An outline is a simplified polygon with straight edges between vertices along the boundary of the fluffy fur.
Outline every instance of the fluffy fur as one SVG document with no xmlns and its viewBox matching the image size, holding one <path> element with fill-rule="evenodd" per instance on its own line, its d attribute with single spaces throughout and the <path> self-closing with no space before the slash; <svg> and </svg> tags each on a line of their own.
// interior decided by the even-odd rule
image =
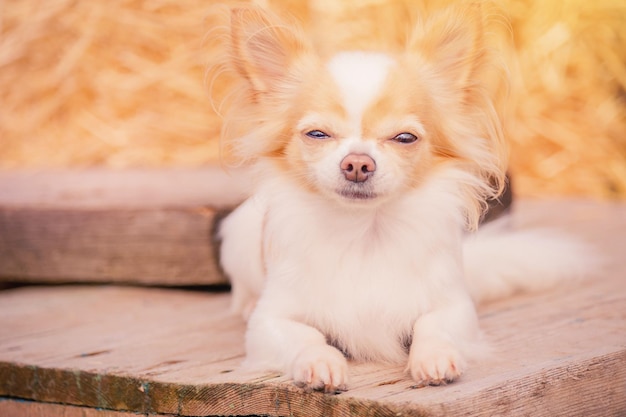
<svg viewBox="0 0 626 417">
<path fill-rule="evenodd" d="M 503 187 L 506 153 L 498 112 L 489 87 L 496 66 L 485 35 L 485 12 L 475 5 L 444 8 L 416 21 L 402 49 L 341 51 L 315 46 L 296 25 L 265 10 L 249 6 L 231 9 L 223 38 L 230 47 L 216 69 L 229 72 L 233 86 L 224 105 L 225 128 L 222 136 L 228 154 L 241 161 L 253 162 L 258 185 L 254 194 L 221 224 L 221 261 L 233 285 L 233 308 L 249 319 L 246 341 L 247 366 L 284 371 L 300 386 L 328 391 L 344 390 L 348 383 L 348 360 L 403 363 L 416 383 L 437 385 L 457 379 L 465 369 L 467 361 L 481 352 L 482 344 L 473 301 L 503 296 L 517 290 L 539 287 L 547 272 L 552 280 L 574 272 L 568 258 L 569 242 L 531 232 L 503 235 L 499 229 L 466 237 L 466 230 L 476 228 L 486 200 L 496 197 Z M 549 250 L 559 256 L 546 256 Z"/>
</svg>

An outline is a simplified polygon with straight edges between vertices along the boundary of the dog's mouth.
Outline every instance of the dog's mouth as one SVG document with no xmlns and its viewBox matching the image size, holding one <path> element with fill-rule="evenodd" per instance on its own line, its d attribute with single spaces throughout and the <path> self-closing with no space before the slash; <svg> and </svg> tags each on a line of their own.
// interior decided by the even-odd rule
<svg viewBox="0 0 626 417">
<path fill-rule="evenodd" d="M 343 197 L 350 200 L 360 201 L 371 200 L 375 199 L 377 197 L 376 193 L 370 190 L 359 188 L 349 187 L 337 189 L 337 193 Z"/>
</svg>

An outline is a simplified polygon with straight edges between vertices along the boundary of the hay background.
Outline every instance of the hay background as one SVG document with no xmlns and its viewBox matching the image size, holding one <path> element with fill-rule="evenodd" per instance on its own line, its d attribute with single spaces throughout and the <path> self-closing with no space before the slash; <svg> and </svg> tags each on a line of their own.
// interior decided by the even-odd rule
<svg viewBox="0 0 626 417">
<path fill-rule="evenodd" d="M 100 166 L 119 167 L 197 166 L 219 160 L 218 136 L 221 122 L 211 107 L 203 78 L 211 55 L 202 37 L 212 28 L 206 12 L 213 2 L 196 0 L 115 0 L 111 1 L 35 0 L 0 0 L 0 169 Z M 516 193 L 528 196 L 555 195 L 580 195 L 604 198 L 626 198 L 626 3 L 622 0 L 505 0 L 498 2 L 511 19 L 517 60 L 512 60 L 512 98 L 506 125 L 512 145 L 511 165 Z M 319 18 L 300 0 L 271 0 L 272 7 L 287 8 L 307 19 Z M 315 11 L 336 10 L 333 0 L 317 0 Z M 394 0 L 370 0 L 353 3 L 358 6 Z"/>
</svg>

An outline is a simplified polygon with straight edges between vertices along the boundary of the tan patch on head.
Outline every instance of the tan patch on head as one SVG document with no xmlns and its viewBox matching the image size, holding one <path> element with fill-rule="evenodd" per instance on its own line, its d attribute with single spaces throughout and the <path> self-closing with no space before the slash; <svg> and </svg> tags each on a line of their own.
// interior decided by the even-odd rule
<svg viewBox="0 0 626 417">
<path fill-rule="evenodd" d="M 344 133 L 347 120 L 347 115 L 335 86 L 321 65 L 319 67 L 309 68 L 309 77 L 299 93 L 293 108 L 294 116 L 285 132 L 288 138 L 282 150 L 283 160 L 276 160 L 280 168 L 288 172 L 291 178 L 310 191 L 317 191 L 317 187 L 310 179 L 308 172 L 308 167 L 311 163 L 320 159 L 328 152 L 329 148 L 337 146 L 338 140 Z M 319 130 L 330 135 L 332 139 L 314 139 L 307 137 L 306 133 L 313 130 Z"/>
<path fill-rule="evenodd" d="M 410 178 L 407 183 L 412 187 L 419 186 L 431 170 L 434 164 L 443 162 L 447 159 L 456 157 L 452 145 L 447 143 L 444 136 L 438 131 L 438 122 L 430 92 L 416 70 L 406 71 L 415 66 L 407 60 L 402 60 L 397 67 L 392 70 L 379 98 L 368 108 L 364 115 L 362 127 L 364 138 L 377 141 L 385 152 L 393 155 L 394 160 Z M 395 136 L 405 132 L 413 134 L 419 138 L 415 143 L 409 144 L 398 143 L 392 140 Z"/>
</svg>

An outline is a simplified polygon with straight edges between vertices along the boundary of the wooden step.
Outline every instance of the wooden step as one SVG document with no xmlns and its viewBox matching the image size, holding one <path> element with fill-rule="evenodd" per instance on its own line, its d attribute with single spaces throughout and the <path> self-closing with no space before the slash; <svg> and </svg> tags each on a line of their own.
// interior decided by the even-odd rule
<svg viewBox="0 0 626 417">
<path fill-rule="evenodd" d="M 0 281 L 29 282 L 105 282 L 165 285 L 205 285 L 225 282 L 216 267 L 212 237 L 215 214 L 233 207 L 245 198 L 249 185 L 242 171 L 236 170 L 225 171 L 218 166 L 199 169 L 121 170 L 94 169 L 71 171 L 40 171 L 0 172 Z"/>
<path fill-rule="evenodd" d="M 0 415 L 128 417 L 132 413 L 178 416 L 235 415 L 302 416 L 446 416 L 457 415 L 488 416 L 626 416 L 626 265 L 623 248 L 626 244 L 626 205 L 580 201 L 521 202 L 514 213 L 515 223 L 523 227 L 544 225 L 567 230 L 595 244 L 607 257 L 606 265 L 586 281 L 568 283 L 545 293 L 520 295 L 483 306 L 479 310 L 482 325 L 494 354 L 475 364 L 459 381 L 442 387 L 416 388 L 402 369 L 373 364 L 352 364 L 350 391 L 334 396 L 301 391 L 280 375 L 243 372 L 238 366 L 243 358 L 244 322 L 228 314 L 229 293 L 115 286 L 30 286 L 0 291 L 0 397 Z"/>
</svg>

